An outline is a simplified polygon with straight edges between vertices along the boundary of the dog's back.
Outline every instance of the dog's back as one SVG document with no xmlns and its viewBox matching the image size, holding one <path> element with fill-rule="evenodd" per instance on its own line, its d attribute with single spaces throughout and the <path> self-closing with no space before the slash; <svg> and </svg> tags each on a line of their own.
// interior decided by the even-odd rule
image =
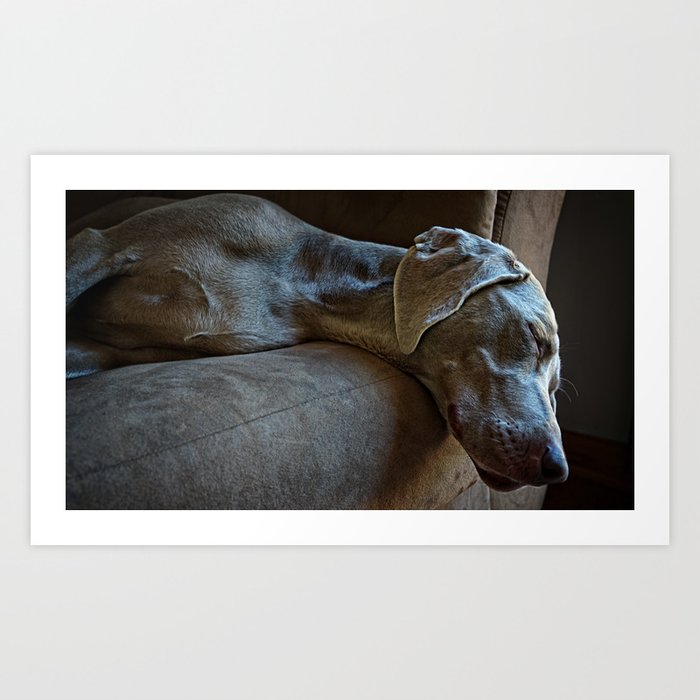
<svg viewBox="0 0 700 700">
<path fill-rule="evenodd" d="M 312 233 L 326 235 L 272 203 L 250 195 L 216 194 L 160 206 L 142 212 L 104 231 L 87 229 L 68 241 L 68 286 L 78 286 L 79 278 L 90 280 L 68 315 L 68 337 L 106 345 L 103 355 L 111 348 L 126 350 L 151 347 L 214 354 L 250 352 L 297 343 L 308 339 L 288 317 L 289 310 L 278 303 L 289 296 L 287 276 L 280 274 L 295 254 L 295 243 Z M 261 309 L 277 309 L 276 313 L 261 313 Z"/>
</svg>

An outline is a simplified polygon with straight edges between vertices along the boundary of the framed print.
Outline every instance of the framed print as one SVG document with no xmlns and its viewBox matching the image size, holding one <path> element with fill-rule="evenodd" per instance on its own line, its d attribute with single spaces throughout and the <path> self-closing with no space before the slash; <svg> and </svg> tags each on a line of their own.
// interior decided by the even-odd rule
<svg viewBox="0 0 700 700">
<path fill-rule="evenodd" d="M 31 249 L 32 544 L 663 544 L 669 541 L 669 266 L 669 161 L 667 156 L 264 155 L 177 156 L 32 156 Z"/>
</svg>

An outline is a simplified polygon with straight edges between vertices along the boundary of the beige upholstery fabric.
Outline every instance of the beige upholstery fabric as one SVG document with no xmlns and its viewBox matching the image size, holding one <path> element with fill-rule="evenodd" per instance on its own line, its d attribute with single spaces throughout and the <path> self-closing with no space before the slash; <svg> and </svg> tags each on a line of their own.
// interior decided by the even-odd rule
<svg viewBox="0 0 700 700">
<path fill-rule="evenodd" d="M 561 190 L 500 190 L 498 194 L 498 200 L 494 219 L 493 240 L 513 250 L 521 261 L 531 270 L 545 289 L 549 265 L 549 260 L 561 208 L 566 192 Z"/>
<path fill-rule="evenodd" d="M 538 510 L 542 508 L 547 489 L 547 487 L 539 487 L 527 486 L 512 492 L 504 493 L 491 490 L 490 497 L 490 509 L 495 510 Z"/>
<path fill-rule="evenodd" d="M 433 508 L 442 507 L 477 480 L 473 465 L 457 442 L 450 436 L 427 391 L 415 380 L 361 349 L 333 343 L 311 343 L 291 348 L 257 354 L 127 367 L 70 381 L 67 385 L 67 504 L 68 508 L 149 509 L 230 509 Z"/>
<path fill-rule="evenodd" d="M 478 481 L 460 494 L 445 507 L 448 509 L 459 510 L 541 510 L 548 487 L 524 487 L 515 491 L 505 493 L 492 490 L 481 481 Z"/>
<path fill-rule="evenodd" d="M 252 192 L 276 202 L 301 218 L 325 230 L 352 238 L 405 247 L 412 246 L 414 237 L 435 225 L 462 228 L 487 238 L 491 236 L 497 194 L 495 190 L 477 191 L 388 191 L 380 192 L 358 191 L 308 193 L 280 191 Z"/>
</svg>

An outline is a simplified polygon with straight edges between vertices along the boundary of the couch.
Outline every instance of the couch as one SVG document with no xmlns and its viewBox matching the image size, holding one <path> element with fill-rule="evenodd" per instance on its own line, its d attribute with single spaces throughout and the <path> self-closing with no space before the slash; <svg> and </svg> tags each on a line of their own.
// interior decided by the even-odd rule
<svg viewBox="0 0 700 700">
<path fill-rule="evenodd" d="M 493 492 L 480 481 L 467 454 L 448 432 L 427 390 L 416 380 L 360 348 L 331 342 L 317 342 L 255 354 L 130 366 L 67 381 L 66 508 L 77 509 L 532 509 L 541 507 L 545 489 L 528 487 L 506 494 Z M 565 192 L 561 191 L 486 190 L 482 191 L 254 191 L 317 226 L 345 236 L 408 247 L 416 235 L 434 225 L 463 228 L 511 247 L 545 286 L 554 233 Z M 85 226 L 106 227 L 146 207 L 207 192 L 179 191 L 68 191 L 66 205 L 68 236 Z"/>
</svg>

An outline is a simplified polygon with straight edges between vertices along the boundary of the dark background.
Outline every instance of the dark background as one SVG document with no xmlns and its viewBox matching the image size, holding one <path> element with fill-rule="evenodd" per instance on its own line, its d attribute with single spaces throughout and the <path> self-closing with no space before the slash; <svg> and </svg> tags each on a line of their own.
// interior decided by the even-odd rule
<svg viewBox="0 0 700 700">
<path fill-rule="evenodd" d="M 557 412 L 572 475 L 565 484 L 549 487 L 545 508 L 633 508 L 634 366 L 634 191 L 567 191 L 552 250 L 547 290 L 558 320 L 561 345 L 562 375 L 567 381 L 561 383 L 570 398 L 559 392 Z"/>
</svg>

